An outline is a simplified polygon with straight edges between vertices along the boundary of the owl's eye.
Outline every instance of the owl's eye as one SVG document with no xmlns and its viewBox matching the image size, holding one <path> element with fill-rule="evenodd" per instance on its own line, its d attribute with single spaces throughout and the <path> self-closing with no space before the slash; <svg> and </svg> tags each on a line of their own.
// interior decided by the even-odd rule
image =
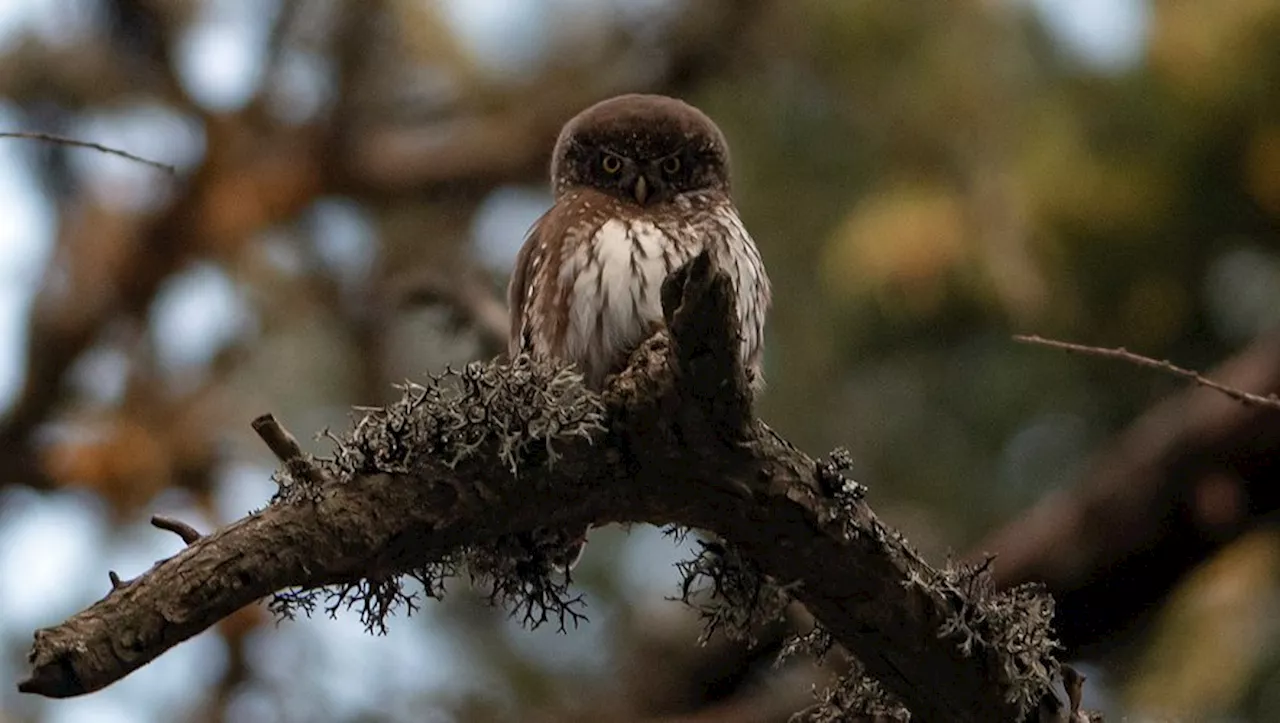
<svg viewBox="0 0 1280 723">
<path fill-rule="evenodd" d="M 675 174 L 680 170 L 681 166 L 680 159 L 676 156 L 672 156 L 663 160 L 662 165 L 662 170 L 667 174 Z"/>
<path fill-rule="evenodd" d="M 619 157 L 612 155 L 605 155 L 601 162 L 601 166 L 604 171 L 611 175 L 616 174 L 622 169 L 622 161 Z"/>
</svg>

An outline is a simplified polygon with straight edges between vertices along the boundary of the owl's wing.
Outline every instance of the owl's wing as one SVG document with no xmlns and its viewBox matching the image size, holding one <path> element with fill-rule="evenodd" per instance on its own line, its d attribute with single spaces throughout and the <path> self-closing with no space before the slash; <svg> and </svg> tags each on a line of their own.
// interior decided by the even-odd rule
<svg viewBox="0 0 1280 723">
<path fill-rule="evenodd" d="M 587 190 L 578 190 L 563 195 L 531 227 L 518 254 L 508 291 L 510 326 L 509 352 L 511 356 L 523 351 L 549 353 L 560 346 L 567 327 L 566 294 L 570 289 L 562 287 L 563 264 L 567 255 L 571 258 L 578 244 L 589 243 L 604 222 L 616 208 L 611 199 L 598 192 Z"/>
<path fill-rule="evenodd" d="M 529 315 L 529 285 L 535 281 L 534 272 L 539 257 L 547 247 L 545 235 L 548 225 L 548 219 L 554 208 L 544 214 L 537 220 L 526 234 L 523 244 L 517 256 L 507 292 L 510 327 L 508 354 L 512 357 L 531 346 L 526 321 Z"/>
</svg>

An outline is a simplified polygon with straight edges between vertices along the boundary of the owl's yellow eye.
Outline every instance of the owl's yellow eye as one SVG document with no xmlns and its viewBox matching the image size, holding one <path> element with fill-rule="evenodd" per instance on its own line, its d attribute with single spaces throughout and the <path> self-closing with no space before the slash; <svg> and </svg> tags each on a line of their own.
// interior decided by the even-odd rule
<svg viewBox="0 0 1280 723">
<path fill-rule="evenodd" d="M 665 159 L 662 164 L 662 170 L 668 174 L 674 174 L 678 172 L 682 166 L 679 158 L 675 156 L 672 156 Z"/>
<path fill-rule="evenodd" d="M 619 157 L 611 155 L 605 155 L 601 162 L 602 169 L 607 173 L 612 175 L 618 173 L 622 167 L 622 162 Z"/>
</svg>

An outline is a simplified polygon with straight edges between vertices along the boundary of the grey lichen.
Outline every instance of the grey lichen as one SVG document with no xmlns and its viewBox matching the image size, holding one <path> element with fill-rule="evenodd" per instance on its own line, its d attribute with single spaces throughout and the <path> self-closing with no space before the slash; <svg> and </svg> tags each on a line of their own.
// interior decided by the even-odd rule
<svg viewBox="0 0 1280 723">
<path fill-rule="evenodd" d="M 492 452 L 513 475 L 526 463 L 555 462 L 555 443 L 574 438 L 588 438 L 603 429 L 604 408 L 598 397 L 583 386 L 579 375 L 570 367 L 521 355 L 508 363 L 469 363 L 460 370 L 450 369 L 428 377 L 426 384 L 404 383 L 401 398 L 384 408 L 367 408 L 347 438 L 340 441 L 331 463 L 342 473 L 412 473 L 423 460 L 444 461 L 450 468 L 483 452 Z"/>
<path fill-rule="evenodd" d="M 570 593 L 571 575 L 557 569 L 554 562 L 559 556 L 561 543 L 554 537 L 535 532 L 504 537 L 491 544 L 469 548 L 461 553 L 460 560 L 475 582 L 488 589 L 488 602 L 505 607 L 512 617 L 531 629 L 554 622 L 559 632 L 565 633 L 571 624 L 575 627 L 586 619 L 583 611 L 585 604 L 582 595 Z"/>
<path fill-rule="evenodd" d="M 838 524 L 846 540 L 856 537 L 861 533 L 857 520 L 856 508 L 866 495 L 867 488 L 844 474 L 853 468 L 855 462 L 847 449 L 841 447 L 833 450 L 826 459 L 817 461 L 816 466 L 816 476 L 825 500 L 819 511 L 821 524 Z"/>
<path fill-rule="evenodd" d="M 786 606 L 792 599 L 790 591 L 762 573 L 754 563 L 740 554 L 734 547 L 718 540 L 704 541 L 699 540 L 700 551 L 694 559 L 678 563 L 677 567 L 683 579 L 680 600 L 695 610 L 703 622 L 702 642 L 719 631 L 731 639 L 755 643 L 755 631 L 780 619 Z"/>
<path fill-rule="evenodd" d="M 790 717 L 789 723 L 906 723 L 912 719 L 910 713 L 899 703 L 877 682 L 863 673 L 859 666 L 855 666 L 835 684 L 817 694 L 818 703 Z"/>
<path fill-rule="evenodd" d="M 952 640 L 964 655 L 984 654 L 989 662 L 999 661 L 997 673 L 1006 690 L 1006 701 L 1017 706 L 1024 716 L 1034 710 L 1059 673 L 1059 664 L 1055 657 L 1058 645 L 1052 635 L 1051 625 L 1054 612 L 1054 601 L 1040 586 L 1028 584 L 1002 590 L 995 589 L 989 570 L 992 559 L 972 565 L 947 564 L 930 579 L 916 582 L 951 601 L 956 612 L 939 629 L 939 637 Z"/>
<path fill-rule="evenodd" d="M 488 454 L 513 476 L 535 465 L 553 465 L 557 457 L 556 446 L 573 439 L 590 438 L 603 429 L 604 409 L 598 396 L 587 390 L 572 368 L 522 355 L 507 363 L 472 363 L 431 376 L 423 383 L 404 383 L 400 399 L 385 407 L 361 408 L 352 430 L 341 436 L 325 433 L 333 443 L 332 456 L 312 461 L 323 471 L 324 485 L 339 484 L 362 475 L 381 474 L 412 475 L 432 463 L 453 467 Z M 514 535 L 483 545 L 456 550 L 445 559 L 436 561 L 406 560 L 402 563 L 379 561 L 377 576 L 315 590 L 292 589 L 275 595 L 269 607 L 280 616 L 309 615 L 320 607 L 331 616 L 343 609 L 357 609 L 368 631 L 385 633 L 387 616 L 397 609 L 415 610 L 419 594 L 405 591 L 406 581 L 417 579 L 427 597 L 440 598 L 445 580 L 464 570 L 490 590 L 490 601 L 504 605 L 531 628 L 552 620 L 562 629 L 582 619 L 580 597 L 569 594 L 569 580 L 553 569 L 551 551 L 536 542 L 533 535 Z M 324 491 L 308 480 L 277 473 L 278 491 L 272 504 L 295 504 L 318 500 Z M 463 501 L 487 494 L 482 484 L 457 490 Z"/>
<path fill-rule="evenodd" d="M 403 607 L 409 616 L 420 608 L 419 593 L 405 590 L 408 580 L 417 580 L 423 588 L 422 596 L 439 600 L 444 594 L 444 580 L 455 572 L 449 563 L 427 565 L 401 574 L 394 574 L 380 579 L 364 578 L 351 583 L 326 587 L 319 590 L 307 589 L 290 589 L 276 593 L 268 604 L 269 610 L 282 618 L 294 619 L 299 612 L 309 617 L 322 605 L 324 613 L 333 618 L 342 610 L 357 610 L 361 621 L 368 633 L 387 634 L 387 618 L 394 612 Z"/>
<path fill-rule="evenodd" d="M 790 723 L 870 723 L 898 723 L 911 720 L 909 712 L 876 681 L 866 675 L 861 663 L 839 649 L 833 636 L 819 622 L 815 621 L 806 633 L 791 636 L 785 639 L 774 666 L 780 666 L 797 656 L 809 656 L 817 665 L 824 665 L 829 655 L 835 650 L 840 661 L 849 667 L 833 685 L 815 691 L 816 703 L 791 717 Z"/>
<path fill-rule="evenodd" d="M 815 620 L 811 628 L 805 633 L 792 635 L 785 639 L 775 661 L 775 667 L 780 667 L 793 658 L 799 656 L 810 656 L 815 663 L 820 665 L 824 663 L 828 654 L 836 647 L 836 642 L 831 633 Z"/>
</svg>

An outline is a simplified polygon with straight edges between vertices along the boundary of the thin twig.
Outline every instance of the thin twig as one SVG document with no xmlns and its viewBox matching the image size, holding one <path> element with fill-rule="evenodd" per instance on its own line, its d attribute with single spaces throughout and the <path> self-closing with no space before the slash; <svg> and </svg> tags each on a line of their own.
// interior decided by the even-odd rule
<svg viewBox="0 0 1280 723">
<path fill-rule="evenodd" d="M 1159 370 L 1188 380 L 1198 385 L 1215 390 L 1245 405 L 1280 410 L 1280 398 L 1274 393 L 1264 396 L 1247 392 L 1215 382 L 1194 371 L 1180 367 L 1166 360 L 1158 360 L 1131 352 L 1122 347 L 1114 348 L 1104 348 L 1078 344 L 1043 338 L 1037 335 L 1014 335 L 1013 339 L 1018 342 L 1049 347 L 1082 354 L 1124 361 L 1135 365 Z"/>
<path fill-rule="evenodd" d="M 180 536 L 186 545 L 190 545 L 201 538 L 202 535 L 191 526 L 176 519 L 156 515 L 151 517 L 150 523 L 156 528 L 172 532 Z"/>
<path fill-rule="evenodd" d="M 303 455 L 300 445 L 294 436 L 280 425 L 271 413 L 267 413 L 259 416 L 252 421 L 251 426 L 277 458 L 282 462 L 288 462 Z"/>
<path fill-rule="evenodd" d="M 254 430 L 278 459 L 285 464 L 287 472 L 296 477 L 301 477 L 315 484 L 320 484 L 325 480 L 322 472 L 309 461 L 303 452 L 296 438 L 277 421 L 272 414 L 268 413 L 255 418 L 251 423 Z"/>
<path fill-rule="evenodd" d="M 78 140 L 41 132 L 0 132 L 0 138 L 7 138 L 33 140 L 74 147 L 90 149 L 146 165 L 160 170 L 172 175 L 177 175 L 177 171 L 174 166 L 138 156 L 129 152 L 92 142 Z"/>
</svg>

